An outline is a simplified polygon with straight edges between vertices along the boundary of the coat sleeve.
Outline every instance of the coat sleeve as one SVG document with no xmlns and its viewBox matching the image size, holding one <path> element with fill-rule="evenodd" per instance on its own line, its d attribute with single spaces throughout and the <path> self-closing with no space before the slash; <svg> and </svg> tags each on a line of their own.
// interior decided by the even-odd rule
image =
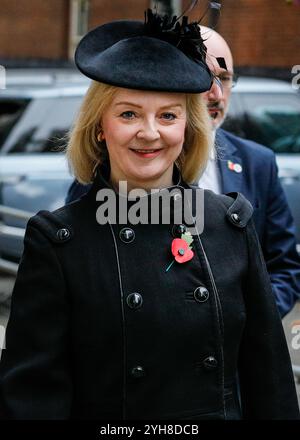
<svg viewBox="0 0 300 440">
<path fill-rule="evenodd" d="M 245 290 L 246 322 L 242 338 L 239 360 L 239 370 L 241 397 L 244 418 L 249 419 L 299 419 L 299 412 L 295 386 L 287 344 L 280 317 L 277 309 L 261 249 L 252 219 L 246 228 L 248 251 L 248 272 L 245 282 Z"/>
<path fill-rule="evenodd" d="M 295 229 L 293 220 L 284 192 L 279 180 L 277 167 L 274 156 L 272 157 L 270 174 L 269 195 L 267 207 L 266 222 L 264 230 L 263 243 L 263 251 L 276 301 L 281 317 L 284 317 L 293 307 L 296 301 L 300 299 L 300 258 L 297 252 L 296 248 Z"/>
<path fill-rule="evenodd" d="M 6 332 L 6 347 L 3 351 L 0 367 L 0 396 L 1 408 L 4 418 L 15 419 L 65 419 L 70 417 L 72 394 L 72 383 L 69 368 L 68 352 L 69 342 L 69 308 L 62 271 L 53 245 L 37 227 L 33 218 L 28 222 L 24 243 L 24 250 L 12 296 L 11 313 Z"/>
</svg>

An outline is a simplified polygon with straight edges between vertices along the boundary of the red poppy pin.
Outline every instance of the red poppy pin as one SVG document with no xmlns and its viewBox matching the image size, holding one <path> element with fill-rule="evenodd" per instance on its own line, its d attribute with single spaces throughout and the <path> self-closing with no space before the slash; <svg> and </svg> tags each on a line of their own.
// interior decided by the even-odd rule
<svg viewBox="0 0 300 440">
<path fill-rule="evenodd" d="M 190 232 L 186 232 L 180 236 L 182 237 L 173 239 L 171 246 L 171 250 L 174 257 L 174 259 L 169 265 L 166 270 L 166 272 L 169 270 L 176 260 L 179 263 L 184 263 L 192 259 L 194 255 L 194 253 L 191 249 L 191 245 L 193 241 L 193 239 Z"/>
</svg>

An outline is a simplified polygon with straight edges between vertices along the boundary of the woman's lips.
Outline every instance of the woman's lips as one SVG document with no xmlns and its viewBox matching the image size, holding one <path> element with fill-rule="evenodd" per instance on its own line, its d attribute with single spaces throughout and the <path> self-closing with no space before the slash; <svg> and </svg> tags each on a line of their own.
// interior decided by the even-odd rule
<svg viewBox="0 0 300 440">
<path fill-rule="evenodd" d="M 158 156 L 162 150 L 163 149 L 131 149 L 132 152 L 139 157 L 146 158 L 152 158 Z"/>
</svg>

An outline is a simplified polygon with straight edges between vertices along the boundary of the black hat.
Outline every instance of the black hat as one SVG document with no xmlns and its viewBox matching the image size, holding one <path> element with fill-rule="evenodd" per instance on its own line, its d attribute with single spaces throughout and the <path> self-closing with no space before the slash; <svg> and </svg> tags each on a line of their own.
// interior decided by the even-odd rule
<svg viewBox="0 0 300 440">
<path fill-rule="evenodd" d="M 149 9 L 145 15 L 145 22 L 124 20 L 111 22 L 100 26 L 91 31 L 84 36 L 77 47 L 75 55 L 75 62 L 80 71 L 88 77 L 94 80 L 116 86 L 133 89 L 191 93 L 200 93 L 210 89 L 212 82 L 212 75 L 205 61 L 206 53 L 206 48 L 202 39 L 198 23 L 188 23 L 187 17 L 183 17 L 181 24 L 176 17 L 170 18 L 166 16 L 162 17 Z"/>
</svg>

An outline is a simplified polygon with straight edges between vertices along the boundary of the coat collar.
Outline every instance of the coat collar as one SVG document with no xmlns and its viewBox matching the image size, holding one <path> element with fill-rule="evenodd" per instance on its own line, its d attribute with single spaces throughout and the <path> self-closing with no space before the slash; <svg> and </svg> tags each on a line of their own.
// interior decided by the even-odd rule
<svg viewBox="0 0 300 440">
<path fill-rule="evenodd" d="M 110 190 L 114 192 L 116 197 L 117 207 L 126 205 L 126 209 L 130 209 L 137 201 L 138 193 L 118 193 L 112 186 L 109 180 L 110 174 L 110 165 L 108 160 L 100 165 L 95 169 L 94 178 L 91 188 L 87 195 L 88 198 L 91 203 L 94 203 L 99 200 L 98 196 L 100 190 Z M 167 191 L 171 193 L 171 197 L 175 197 L 173 198 L 180 197 L 176 194 L 182 194 L 185 188 L 190 188 L 190 186 L 183 181 L 181 174 L 176 164 L 174 164 L 173 175 L 173 182 L 177 182 L 175 184 L 169 187 L 163 188 L 158 192 L 147 193 L 147 195 L 142 194 L 141 197 L 145 202 L 147 198 L 148 207 L 149 205 L 151 208 L 151 202 L 153 201 L 153 197 L 158 197 L 158 194 L 161 194 L 161 191 Z M 131 194 L 134 198 L 129 198 Z"/>
<path fill-rule="evenodd" d="M 220 171 L 222 192 L 225 193 L 235 192 L 239 192 L 242 190 L 243 178 L 243 162 L 241 158 L 238 154 L 238 151 L 234 144 L 227 138 L 222 130 L 218 129 L 216 133 L 216 145 L 218 153 L 218 159 L 217 163 Z"/>
</svg>

